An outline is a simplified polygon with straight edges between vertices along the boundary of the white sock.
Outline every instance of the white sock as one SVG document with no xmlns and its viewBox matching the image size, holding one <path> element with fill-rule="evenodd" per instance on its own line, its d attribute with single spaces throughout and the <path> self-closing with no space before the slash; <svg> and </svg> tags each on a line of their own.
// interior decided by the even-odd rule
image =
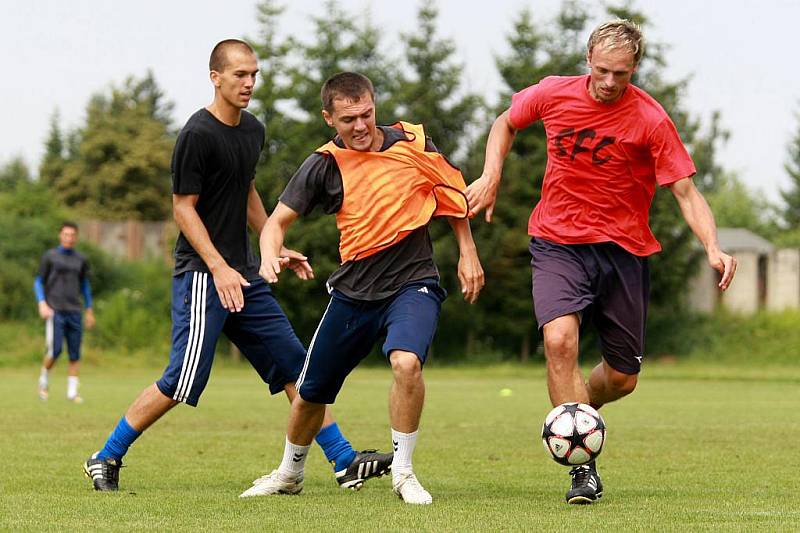
<svg viewBox="0 0 800 533">
<path fill-rule="evenodd" d="M 287 480 L 295 479 L 299 476 L 303 474 L 305 464 L 310 445 L 302 446 L 293 444 L 289 441 L 287 435 L 283 459 L 278 469 L 278 472 L 282 479 Z"/>
<path fill-rule="evenodd" d="M 49 371 L 46 367 L 42 367 L 40 372 L 39 383 L 39 387 L 43 389 L 47 389 L 49 382 Z"/>
<path fill-rule="evenodd" d="M 394 451 L 392 466 L 392 473 L 394 477 L 412 472 L 412 456 L 417 442 L 418 430 L 411 433 L 403 433 L 392 429 L 392 440 Z"/>
<path fill-rule="evenodd" d="M 79 377 L 75 376 L 68 376 L 67 383 L 67 398 L 71 399 L 75 398 L 78 394 Z"/>
</svg>

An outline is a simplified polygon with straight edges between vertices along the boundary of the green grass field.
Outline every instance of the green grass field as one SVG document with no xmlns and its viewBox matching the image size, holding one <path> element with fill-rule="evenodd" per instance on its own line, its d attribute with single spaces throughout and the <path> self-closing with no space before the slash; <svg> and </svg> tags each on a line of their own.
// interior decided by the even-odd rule
<svg viewBox="0 0 800 533">
<path fill-rule="evenodd" d="M 603 410 L 610 437 L 599 464 L 606 490 L 601 502 L 591 506 L 567 506 L 562 499 L 568 484 L 567 470 L 547 458 L 537 435 L 548 406 L 542 368 L 510 366 L 425 369 L 428 395 L 415 461 L 416 473 L 435 498 L 432 507 L 406 506 L 391 493 L 389 478 L 373 479 L 358 493 L 338 489 L 320 450 L 315 447 L 309 460 L 303 494 L 241 500 L 236 496 L 257 477 L 276 466 L 282 455 L 287 405 L 283 397 L 268 398 L 252 370 L 227 364 L 216 368 L 198 409 L 179 406 L 136 442 L 127 456 L 119 494 L 96 494 L 81 473 L 81 462 L 101 444 L 135 394 L 160 375 L 160 368 L 115 370 L 87 366 L 82 381 L 83 406 L 65 402 L 65 367 L 61 361 L 53 375 L 50 401 L 41 403 L 35 395 L 36 368 L 0 369 L 0 530 L 54 530 L 403 531 L 597 531 L 708 530 L 787 531 L 800 529 L 800 452 L 800 368 L 785 367 L 760 371 L 693 365 L 649 365 L 634 395 Z M 334 409 L 341 426 L 355 446 L 390 448 L 386 401 L 391 372 L 384 368 L 365 368 L 353 373 Z M 513 390 L 512 396 L 500 396 L 503 387 Z"/>
</svg>

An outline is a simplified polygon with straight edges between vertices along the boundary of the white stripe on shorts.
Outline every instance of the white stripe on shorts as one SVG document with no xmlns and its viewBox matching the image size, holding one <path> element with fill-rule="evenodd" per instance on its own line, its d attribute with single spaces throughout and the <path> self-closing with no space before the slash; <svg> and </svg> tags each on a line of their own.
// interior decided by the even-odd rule
<svg viewBox="0 0 800 533">
<path fill-rule="evenodd" d="M 313 336 L 307 351 L 307 353 L 302 370 L 296 382 L 295 387 L 298 392 L 304 380 L 309 363 L 311 353 L 313 349 L 317 335 L 321 326 L 324 321 L 328 311 L 332 303 L 333 298 L 331 298 Z"/>
<path fill-rule="evenodd" d="M 189 333 L 180 376 L 173 399 L 184 403 L 188 397 L 195 374 L 200 353 L 202 350 L 204 329 L 206 285 L 207 274 L 193 271 Z"/>
<path fill-rule="evenodd" d="M 46 356 L 52 358 L 54 349 L 54 315 L 49 318 L 45 320 L 45 326 Z"/>
<path fill-rule="evenodd" d="M 189 375 L 190 375 L 188 386 L 184 400 L 188 398 L 189 392 L 191 391 L 196 373 L 200 357 L 202 353 L 205 329 L 206 307 L 207 279 L 208 274 L 204 273 L 201 276 L 201 303 L 199 311 L 200 315 L 200 318 L 198 322 L 200 329 L 198 337 L 199 338 L 195 352 L 195 356 L 193 362 Z"/>
</svg>

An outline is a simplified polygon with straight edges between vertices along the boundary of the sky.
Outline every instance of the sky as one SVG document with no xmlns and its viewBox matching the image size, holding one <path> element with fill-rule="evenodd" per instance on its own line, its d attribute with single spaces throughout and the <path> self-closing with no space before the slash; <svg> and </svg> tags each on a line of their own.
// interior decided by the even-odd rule
<svg viewBox="0 0 800 533">
<path fill-rule="evenodd" d="M 213 92 L 207 74 L 208 55 L 214 44 L 223 38 L 257 36 L 256 0 L 108 0 L 4 0 L 0 5 L 0 49 L 5 50 L 6 75 L 0 93 L 5 106 L 0 134 L 0 165 L 20 155 L 34 170 L 38 167 L 52 114 L 58 109 L 64 126 L 74 128 L 83 124 L 85 107 L 91 95 L 108 90 L 111 84 L 121 85 L 128 76 L 142 76 L 150 68 L 168 99 L 174 102 L 174 124 L 181 125 L 195 110 L 211 102 Z M 737 173 L 750 188 L 775 201 L 790 182 L 784 168 L 788 143 L 800 127 L 800 70 L 797 66 L 795 37 L 800 16 L 800 0 L 636 0 L 632 4 L 652 21 L 644 36 L 651 41 L 668 44 L 666 79 L 675 80 L 691 77 L 684 101 L 688 109 L 707 124 L 713 110 L 719 110 L 730 138 L 719 154 L 723 168 Z M 559 10 L 560 0 L 492 0 L 490 10 L 484 1 L 438 0 L 440 37 L 452 39 L 456 45 L 455 61 L 463 65 L 465 88 L 486 96 L 491 103 L 501 84 L 493 59 L 508 52 L 506 38 L 518 13 L 527 6 L 538 22 L 545 23 Z M 414 32 L 418 1 L 339 0 L 339 5 L 357 20 L 368 10 L 374 24 L 385 30 L 387 44 L 399 45 L 401 33 Z M 280 32 L 311 41 L 309 15 L 321 12 L 323 1 L 293 0 L 287 2 Z"/>
</svg>

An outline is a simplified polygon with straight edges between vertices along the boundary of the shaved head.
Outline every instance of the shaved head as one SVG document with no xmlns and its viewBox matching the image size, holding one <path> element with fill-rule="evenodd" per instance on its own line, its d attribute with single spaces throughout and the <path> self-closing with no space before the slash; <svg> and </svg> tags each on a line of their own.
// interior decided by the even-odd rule
<svg viewBox="0 0 800 533">
<path fill-rule="evenodd" d="M 255 55 L 254 49 L 247 43 L 241 40 L 235 39 L 227 39 L 218 43 L 212 51 L 209 62 L 209 71 L 223 72 L 228 65 L 228 53 L 234 49 L 251 53 Z"/>
</svg>

